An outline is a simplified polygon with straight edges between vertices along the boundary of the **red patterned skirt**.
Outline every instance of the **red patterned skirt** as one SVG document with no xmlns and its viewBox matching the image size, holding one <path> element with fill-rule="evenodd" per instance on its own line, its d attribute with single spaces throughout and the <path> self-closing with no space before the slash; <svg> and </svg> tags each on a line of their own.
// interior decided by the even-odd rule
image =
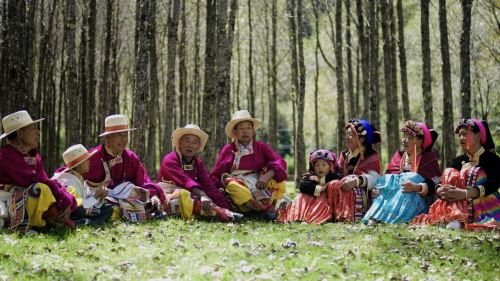
<svg viewBox="0 0 500 281">
<path fill-rule="evenodd" d="M 364 189 L 359 187 L 355 187 L 347 192 L 345 192 L 340 189 L 340 185 L 345 182 L 348 177 L 339 180 L 335 180 L 330 182 L 328 186 L 328 197 L 330 205 L 332 206 L 334 219 L 339 222 L 344 222 L 348 221 L 352 222 L 357 221 L 362 219 L 369 207 L 368 205 L 366 193 Z"/>
<path fill-rule="evenodd" d="M 332 218 L 331 210 L 332 210 L 329 204 L 327 195 L 327 191 L 323 191 L 318 197 L 300 193 L 297 195 L 285 213 L 278 218 L 278 222 L 304 221 L 309 223 L 320 224 L 324 223 Z"/>
</svg>

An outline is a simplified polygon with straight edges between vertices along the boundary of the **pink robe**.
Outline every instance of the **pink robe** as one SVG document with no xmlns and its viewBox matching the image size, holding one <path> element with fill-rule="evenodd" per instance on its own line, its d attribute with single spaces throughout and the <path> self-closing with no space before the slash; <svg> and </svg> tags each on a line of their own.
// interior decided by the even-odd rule
<svg viewBox="0 0 500 281">
<path fill-rule="evenodd" d="M 177 152 L 173 151 L 165 156 L 162 162 L 158 175 L 157 182 L 168 181 L 172 181 L 178 186 L 183 188 L 191 192 L 193 188 L 198 188 L 204 191 L 213 201 L 217 206 L 228 209 L 229 207 L 228 199 L 219 191 L 210 177 L 204 165 L 203 161 L 195 157 L 193 164 L 193 170 L 182 170 L 181 160 Z"/>
<path fill-rule="evenodd" d="M 286 161 L 279 155 L 275 152 L 265 143 L 253 140 L 253 145 L 254 153 L 249 155 L 242 156 L 239 167 L 239 170 L 253 170 L 260 173 L 264 167 L 268 170 L 272 169 L 276 172 L 274 178 L 276 182 L 281 182 L 287 179 L 286 167 L 287 167 Z M 221 181 L 222 174 L 227 173 L 231 173 L 231 169 L 235 157 L 234 154 L 237 150 L 235 142 L 232 142 L 223 148 L 210 175 L 215 184 L 220 188 L 225 187 Z"/>
<path fill-rule="evenodd" d="M 96 183 L 111 189 L 124 182 L 130 182 L 137 186 L 150 190 L 150 197 L 155 195 L 159 197 L 160 201 L 164 202 L 166 199 L 162 189 L 151 181 L 144 167 L 135 153 L 127 149 L 124 150 L 121 155 L 122 160 L 116 162 L 113 166 L 112 163 L 116 157 L 108 153 L 104 147 L 105 143 L 90 150 L 88 152 L 99 151 L 90 158 L 90 164 L 89 171 L 81 176 L 88 181 L 90 186 L 97 186 L 91 183 Z M 112 167 L 110 169 L 111 179 L 105 182 L 106 177 L 104 165 L 107 165 L 105 156 Z"/>
<path fill-rule="evenodd" d="M 64 210 L 70 205 L 73 213 L 77 208 L 77 203 L 74 197 L 70 194 L 55 180 L 50 180 L 45 173 L 41 158 L 35 149 L 28 152 L 30 157 L 36 158 L 36 161 L 32 162 L 31 165 L 25 160 L 26 155 L 24 155 L 17 149 L 9 144 L 5 144 L 0 150 L 0 189 L 7 191 L 11 188 L 4 188 L 4 185 L 13 185 L 21 187 L 29 187 L 31 184 L 38 183 L 46 184 L 50 189 L 52 194 L 56 200 L 56 207 L 60 210 Z"/>
</svg>

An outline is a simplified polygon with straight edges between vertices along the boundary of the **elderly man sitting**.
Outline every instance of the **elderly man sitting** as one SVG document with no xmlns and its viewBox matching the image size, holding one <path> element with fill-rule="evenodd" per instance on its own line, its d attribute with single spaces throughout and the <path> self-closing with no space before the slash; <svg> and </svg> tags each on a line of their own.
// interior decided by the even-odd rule
<svg viewBox="0 0 500 281">
<path fill-rule="evenodd" d="M 6 222 L 10 228 L 25 232 L 35 234 L 30 228 L 44 228 L 47 221 L 62 228 L 73 228 L 75 224 L 70 218 L 70 214 L 77 209 L 77 203 L 74 197 L 70 194 L 56 181 L 50 180 L 46 175 L 40 155 L 36 152 L 41 132 L 33 125 L 45 119 L 40 119 L 33 121 L 27 112 L 23 110 L 4 117 L 2 121 L 5 133 L 0 138 L 7 137 L 8 141 L 0 150 L 0 194 L 2 209 L 5 209 L 7 202 L 10 220 Z"/>
<path fill-rule="evenodd" d="M 198 215 L 209 218 L 209 220 L 232 221 L 239 221 L 244 216 L 237 213 L 233 213 L 228 210 L 229 206 L 227 198 L 217 188 L 209 176 L 202 160 L 199 159 L 194 155 L 203 149 L 209 136 L 196 125 L 190 124 L 183 128 L 179 128 L 174 131 L 172 135 L 172 141 L 177 150 L 166 155 L 163 160 L 160 169 L 157 181 L 169 194 L 165 209 L 167 213 L 181 213 L 183 219 L 189 219 L 194 218 Z"/>
<path fill-rule="evenodd" d="M 110 115 L 105 120 L 105 132 L 98 137 L 106 136 L 106 142 L 89 151 L 91 154 L 96 151 L 90 159 L 90 164 L 89 171 L 82 175 L 91 187 L 107 187 L 109 191 L 107 199 L 110 204 L 114 205 L 115 210 L 110 220 L 116 220 L 123 216 L 132 221 L 144 221 L 148 218 L 154 217 L 158 217 L 158 213 L 162 214 L 162 205 L 165 200 L 165 197 L 160 187 L 152 183 L 144 167 L 135 153 L 127 149 L 128 139 L 128 132 L 136 129 L 134 128 L 129 128 L 124 115 Z M 153 212 L 156 210 L 160 212 Z"/>
</svg>

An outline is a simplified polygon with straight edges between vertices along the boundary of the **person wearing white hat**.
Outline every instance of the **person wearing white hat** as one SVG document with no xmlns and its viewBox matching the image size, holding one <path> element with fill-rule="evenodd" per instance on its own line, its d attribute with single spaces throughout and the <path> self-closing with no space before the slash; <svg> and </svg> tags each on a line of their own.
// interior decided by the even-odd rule
<svg viewBox="0 0 500 281">
<path fill-rule="evenodd" d="M 214 168 L 210 174 L 217 187 L 230 196 L 233 202 L 241 212 L 247 212 L 252 210 L 261 212 L 270 219 L 274 219 L 276 215 L 274 208 L 271 204 L 274 200 L 282 197 L 286 190 L 285 181 L 287 177 L 285 160 L 275 152 L 265 143 L 253 140 L 254 133 L 260 128 L 262 124 L 260 120 L 252 118 L 247 110 L 241 110 L 233 114 L 231 121 L 227 123 L 225 129 L 226 135 L 235 141 L 225 146 L 221 151 Z"/>
<path fill-rule="evenodd" d="M 9 205 L 10 218 L 9 227 L 23 231 L 36 227 L 42 230 L 50 221 L 49 227 L 56 225 L 62 228 L 72 228 L 75 224 L 70 218 L 71 212 L 76 210 L 77 206 L 75 198 L 70 194 L 56 181 L 50 180 L 46 175 L 40 155 L 36 151 L 39 142 L 40 132 L 34 125 L 44 119 L 33 120 L 27 112 L 23 110 L 4 117 L 2 123 L 5 133 L 0 135 L 0 139 L 7 137 L 8 141 L 0 150 L 0 189 L 2 193 L 8 192 L 13 193 Z"/>
<path fill-rule="evenodd" d="M 113 207 L 109 204 L 104 202 L 108 192 L 106 187 L 94 188 L 90 188 L 81 175 L 88 172 L 90 162 L 89 158 L 97 152 L 89 153 L 85 147 L 81 144 L 77 144 L 68 148 L 62 155 L 66 165 L 57 169 L 52 178 L 58 181 L 70 193 L 75 197 L 78 205 L 78 209 L 70 215 L 76 225 L 85 224 L 85 225 L 102 223 L 110 217 L 113 213 Z"/>
<path fill-rule="evenodd" d="M 204 132 L 196 124 L 189 124 L 184 127 L 176 129 L 171 136 L 173 145 L 178 149 L 170 153 L 165 156 L 162 162 L 157 179 L 158 185 L 167 188 L 171 188 L 174 194 L 178 193 L 180 197 L 191 197 L 189 193 L 192 193 L 198 197 L 194 199 L 194 204 L 201 204 L 201 215 L 215 217 L 223 221 L 239 221 L 243 217 L 241 214 L 233 213 L 228 210 L 229 206 L 228 199 L 217 188 L 211 179 L 204 165 L 203 161 L 194 155 L 199 152 L 204 148 L 209 136 Z M 183 205 L 184 200 L 167 200 L 166 209 L 168 213 L 175 213 L 177 209 L 184 210 L 181 213 L 186 220 L 199 215 L 193 208 L 191 204 L 188 207 Z M 175 208 L 175 203 L 179 203 L 179 208 Z M 177 198 L 175 195 L 171 196 L 166 196 L 172 198 Z M 179 189 L 176 193 L 175 189 Z"/>
<path fill-rule="evenodd" d="M 133 152 L 126 148 L 128 143 L 128 132 L 137 128 L 129 128 L 125 115 L 117 114 L 108 116 L 105 120 L 105 132 L 99 135 L 99 137 L 105 137 L 106 142 L 88 151 L 93 154 L 89 159 L 90 163 L 89 171 L 82 175 L 91 187 L 97 188 L 102 187 L 107 187 L 110 193 L 109 199 L 109 203 L 113 205 L 115 209 L 114 213 L 110 219 L 112 220 L 121 219 L 123 213 L 127 219 L 134 221 L 144 221 L 152 215 L 157 216 L 159 212 L 162 215 L 162 206 L 166 199 L 161 188 L 151 181 L 145 169 L 137 155 Z M 144 210 L 155 210 L 149 213 Z M 125 194 L 131 196 L 122 196 Z"/>
</svg>

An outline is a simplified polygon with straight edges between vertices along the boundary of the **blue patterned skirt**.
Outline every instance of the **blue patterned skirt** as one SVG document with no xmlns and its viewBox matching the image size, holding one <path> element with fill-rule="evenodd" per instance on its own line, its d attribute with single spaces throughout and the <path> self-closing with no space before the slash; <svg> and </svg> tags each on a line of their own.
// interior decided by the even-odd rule
<svg viewBox="0 0 500 281">
<path fill-rule="evenodd" d="M 417 173 L 407 172 L 409 173 L 395 174 L 387 174 L 379 178 L 376 183 L 376 189 L 380 191 L 380 195 L 374 199 L 370 208 L 361 221 L 365 223 L 370 219 L 392 224 L 397 223 L 411 222 L 415 216 L 424 213 L 428 213 L 431 202 L 428 197 L 422 197 L 415 192 L 407 193 L 403 193 L 401 190 L 403 181 L 410 181 L 416 184 L 424 183 L 425 179 Z"/>
</svg>

